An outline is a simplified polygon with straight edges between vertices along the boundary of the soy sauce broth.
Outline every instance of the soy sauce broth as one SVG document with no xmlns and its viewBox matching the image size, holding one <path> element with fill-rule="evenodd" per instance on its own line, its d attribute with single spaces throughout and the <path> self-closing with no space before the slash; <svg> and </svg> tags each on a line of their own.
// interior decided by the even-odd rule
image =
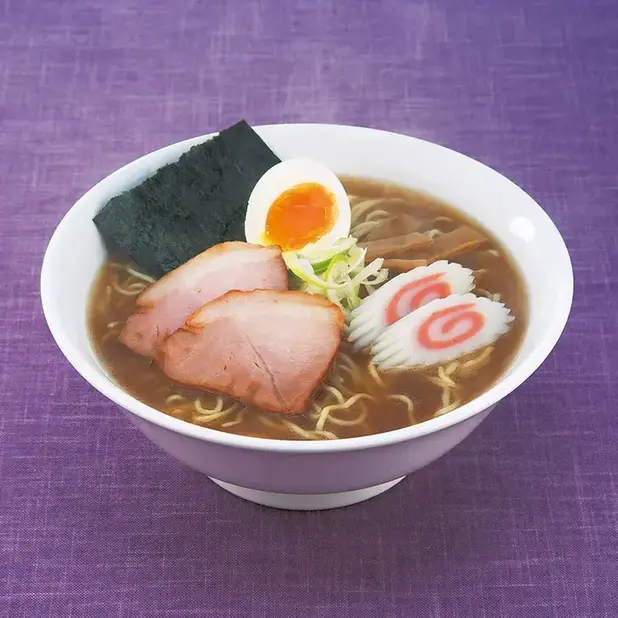
<svg viewBox="0 0 618 618">
<path fill-rule="evenodd" d="M 196 408 L 196 399 L 204 409 L 217 409 L 217 395 L 172 383 L 153 362 L 136 354 L 118 342 L 117 337 L 123 324 L 134 309 L 137 295 L 122 294 L 125 289 L 137 289 L 141 280 L 126 269 L 127 265 L 109 260 L 102 267 L 93 285 L 87 315 L 91 341 L 100 364 L 122 389 L 145 404 L 184 421 L 235 434 L 276 439 L 301 439 L 326 437 L 314 435 L 316 420 L 311 409 L 299 416 L 279 415 L 248 408 L 206 421 Z M 498 294 L 515 318 L 508 332 L 496 342 L 488 362 L 457 381 L 456 397 L 461 406 L 489 389 L 506 371 L 520 347 L 527 324 L 527 300 L 522 277 L 506 250 L 482 226 L 451 207 L 432 197 L 396 185 L 354 178 L 343 178 L 342 182 L 350 196 L 395 200 L 388 205 L 389 212 L 409 213 L 423 221 L 425 231 L 436 227 L 436 219 L 440 217 L 440 231 L 448 232 L 462 225 L 473 227 L 488 238 L 482 248 L 457 255 L 451 260 L 475 271 L 476 288 L 472 293 Z M 368 369 L 369 357 L 344 345 L 341 350 L 355 365 L 362 379 L 356 390 L 369 393 L 375 399 L 332 414 L 345 424 L 327 424 L 325 428 L 332 437 L 343 438 L 374 434 L 401 428 L 432 418 L 443 405 L 443 390 L 429 379 L 435 376 L 436 367 L 381 375 L 387 386 L 386 391 L 378 386 L 375 377 Z M 402 395 L 411 399 L 414 405 L 412 417 L 406 406 L 388 395 Z M 418 253 L 411 255 L 404 252 L 390 257 L 406 259 L 422 257 Z M 230 397 L 223 397 L 225 409 L 235 403 Z M 319 388 L 314 399 L 324 402 L 324 394 Z M 366 415 L 362 422 L 351 423 L 362 416 L 361 411 Z"/>
</svg>

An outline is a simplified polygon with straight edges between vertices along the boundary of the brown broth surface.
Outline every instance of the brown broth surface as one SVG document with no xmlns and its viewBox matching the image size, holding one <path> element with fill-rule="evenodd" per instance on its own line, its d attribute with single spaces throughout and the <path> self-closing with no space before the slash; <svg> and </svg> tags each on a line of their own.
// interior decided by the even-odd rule
<svg viewBox="0 0 618 618">
<path fill-rule="evenodd" d="M 266 413 L 238 405 L 234 412 L 218 418 L 207 419 L 196 410 L 196 399 L 203 408 L 216 409 L 217 395 L 175 384 L 152 362 L 136 354 L 117 341 L 117 334 L 134 307 L 137 295 L 124 295 L 118 290 L 139 281 L 120 264 L 109 261 L 102 268 L 93 285 L 88 310 L 88 323 L 93 347 L 102 366 L 121 388 L 147 405 L 185 421 L 236 434 L 279 439 L 307 439 L 316 427 L 316 417 L 309 410 L 301 415 L 289 416 Z M 473 292 L 480 295 L 479 288 L 492 294 L 498 293 L 515 318 L 508 332 L 497 341 L 487 362 L 475 370 L 456 377 L 457 387 L 452 396 L 460 405 L 468 402 L 490 388 L 508 368 L 521 345 L 527 322 L 527 300 L 521 275 L 504 248 L 480 225 L 449 206 L 432 197 L 395 185 L 361 179 L 343 178 L 342 182 L 350 196 L 400 198 L 391 207 L 394 212 L 409 213 L 423 222 L 422 232 L 438 227 L 444 233 L 464 224 L 474 228 L 489 238 L 482 248 L 460 254 L 451 260 L 475 271 L 476 288 Z M 352 351 L 345 343 L 341 350 L 352 359 L 360 378 L 350 386 L 352 391 L 369 393 L 374 399 L 358 402 L 346 409 L 334 411 L 332 416 L 348 424 L 326 423 L 324 429 L 339 438 L 362 436 L 394 430 L 432 418 L 443 405 L 443 389 L 435 383 L 436 367 L 380 375 L 387 388 L 380 387 L 368 369 L 369 358 L 365 353 Z M 394 394 L 409 397 L 415 407 L 412 416 L 402 400 L 388 396 Z M 389 257 L 422 259 L 422 249 Z M 318 390 L 316 400 L 329 404 L 338 402 L 323 398 L 329 394 Z M 224 410 L 235 401 L 224 395 Z M 451 221 L 445 219 L 436 224 L 436 217 L 446 217 Z M 291 430 L 290 421 L 299 429 Z"/>
</svg>

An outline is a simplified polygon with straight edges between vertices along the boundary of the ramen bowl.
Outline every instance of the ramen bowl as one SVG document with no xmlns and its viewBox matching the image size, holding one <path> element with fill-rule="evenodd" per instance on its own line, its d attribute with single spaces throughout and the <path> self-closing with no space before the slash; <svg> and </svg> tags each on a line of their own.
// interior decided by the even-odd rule
<svg viewBox="0 0 618 618">
<path fill-rule="evenodd" d="M 191 424 L 157 411 L 123 391 L 106 373 L 98 361 L 90 342 L 86 317 L 90 288 L 107 254 L 92 218 L 110 198 L 142 182 L 160 167 L 177 159 L 184 151 L 212 136 L 202 136 L 159 149 L 119 169 L 92 188 L 70 209 L 57 228 L 46 251 L 41 276 L 41 295 L 44 312 L 52 335 L 63 354 L 85 380 L 116 404 L 149 439 L 175 458 L 207 476 L 224 489 L 247 500 L 274 507 L 303 510 L 334 508 L 359 502 L 382 493 L 408 475 L 448 452 L 476 428 L 497 404 L 530 377 L 550 353 L 565 326 L 571 305 L 573 284 L 571 263 L 564 242 L 551 220 L 530 196 L 497 172 L 480 163 L 444 147 L 407 136 L 371 129 L 334 125 L 293 124 L 258 127 L 257 132 L 282 158 L 309 157 L 323 162 L 339 175 L 370 178 L 410 187 L 439 198 L 480 223 L 509 251 L 524 278 L 529 306 L 528 326 L 519 352 L 503 377 L 481 396 L 447 414 L 409 427 L 363 437 L 324 441 L 277 440 L 230 434 Z M 543 269 L 537 266 L 542 255 Z"/>
</svg>

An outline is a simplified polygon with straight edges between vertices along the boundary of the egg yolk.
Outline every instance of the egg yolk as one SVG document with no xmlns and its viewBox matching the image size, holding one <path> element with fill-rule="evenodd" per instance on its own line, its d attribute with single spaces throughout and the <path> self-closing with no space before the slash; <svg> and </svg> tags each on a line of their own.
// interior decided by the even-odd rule
<svg viewBox="0 0 618 618">
<path fill-rule="evenodd" d="M 332 229 L 337 219 L 338 211 L 334 195 L 322 185 L 317 183 L 303 183 L 290 188 L 277 197 L 269 209 L 266 220 L 265 233 L 266 244 L 280 246 L 283 251 L 298 250 L 309 244 L 318 240 Z"/>
</svg>

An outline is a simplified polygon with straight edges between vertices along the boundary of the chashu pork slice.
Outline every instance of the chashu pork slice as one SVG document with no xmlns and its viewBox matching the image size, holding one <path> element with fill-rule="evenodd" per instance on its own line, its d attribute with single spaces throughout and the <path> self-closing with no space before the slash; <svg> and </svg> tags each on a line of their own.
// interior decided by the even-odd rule
<svg viewBox="0 0 618 618">
<path fill-rule="evenodd" d="M 301 292 L 285 292 L 258 290 L 251 292 L 232 291 L 203 307 L 190 317 L 183 328 L 167 339 L 157 352 L 155 358 L 165 373 L 176 382 L 226 394 L 264 410 L 286 413 L 298 413 L 304 410 L 309 399 L 325 375 L 340 344 L 343 316 L 339 308 L 322 297 L 314 296 Z"/>
<path fill-rule="evenodd" d="M 204 305 L 231 290 L 269 289 L 283 291 L 288 289 L 288 279 L 287 270 L 279 247 L 265 247 L 235 241 L 219 244 L 205 251 L 169 273 L 151 285 L 138 297 L 136 310 L 128 319 L 119 337 L 120 341 L 139 354 L 150 357 L 164 340 L 179 329 L 190 315 Z"/>
</svg>

